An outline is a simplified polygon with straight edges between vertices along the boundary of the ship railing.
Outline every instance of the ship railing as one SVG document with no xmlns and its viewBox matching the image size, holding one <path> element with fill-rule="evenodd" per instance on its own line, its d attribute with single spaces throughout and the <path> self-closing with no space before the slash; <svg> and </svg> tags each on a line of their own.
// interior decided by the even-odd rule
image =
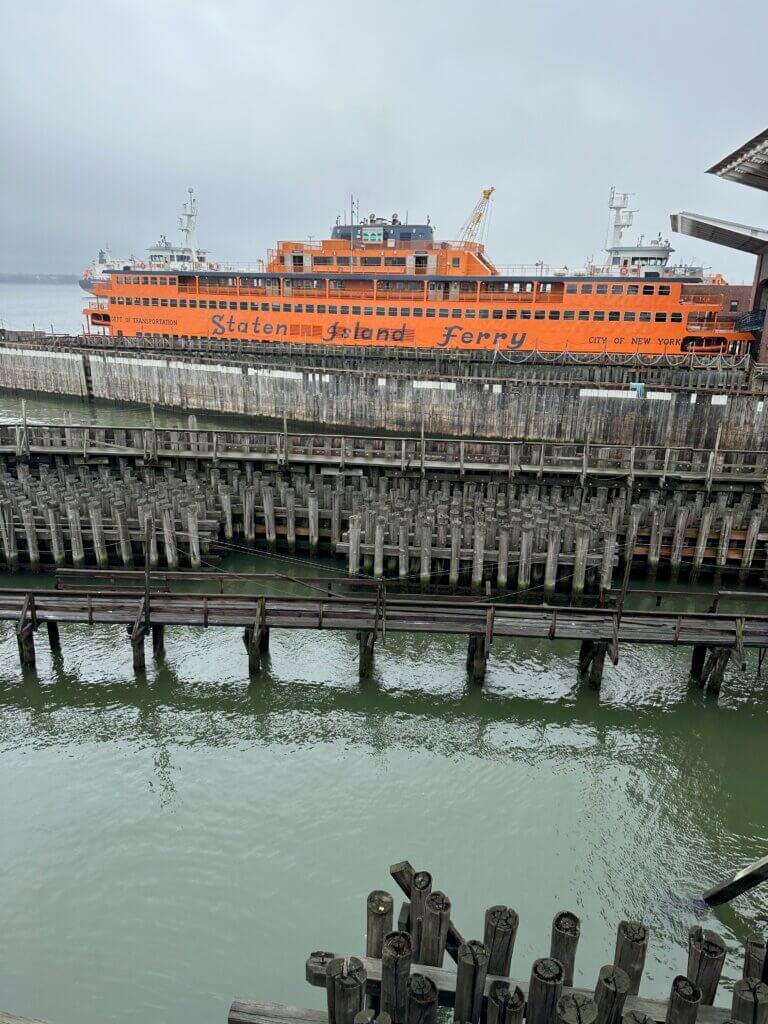
<svg viewBox="0 0 768 1024">
<path fill-rule="evenodd" d="M 717 292 L 712 292 L 708 293 L 683 293 L 680 297 L 680 303 L 683 305 L 693 305 L 722 306 L 723 298 L 723 293 Z"/>
<path fill-rule="evenodd" d="M 741 329 L 736 318 L 726 318 L 722 317 L 704 321 L 689 321 L 686 325 L 686 330 L 692 332 L 705 332 L 710 333 L 713 331 L 740 331 Z"/>
</svg>

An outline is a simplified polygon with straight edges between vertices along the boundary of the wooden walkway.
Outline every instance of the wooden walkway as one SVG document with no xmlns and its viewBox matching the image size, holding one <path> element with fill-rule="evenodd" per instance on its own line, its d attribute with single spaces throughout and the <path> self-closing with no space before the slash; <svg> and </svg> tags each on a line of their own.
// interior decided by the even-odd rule
<svg viewBox="0 0 768 1024">
<path fill-rule="evenodd" d="M 151 634 L 156 653 L 162 650 L 164 629 L 168 626 L 243 627 L 251 675 L 260 671 L 262 653 L 268 650 L 270 629 L 355 631 L 359 637 L 361 677 L 371 672 L 375 641 L 389 633 L 431 633 L 469 636 L 467 668 L 478 682 L 484 678 L 491 645 L 499 637 L 579 641 L 579 670 L 594 687 L 599 687 L 606 655 L 616 664 L 622 643 L 693 647 L 692 673 L 716 693 L 730 658 L 743 665 L 746 650 L 768 648 L 768 616 L 655 610 L 622 612 L 612 608 L 509 604 L 484 598 L 411 596 L 388 597 L 382 585 L 375 594 L 345 595 L 314 594 L 295 597 L 238 594 L 160 593 L 151 589 L 148 578 L 146 589 L 64 591 L 0 589 L 0 619 L 15 622 L 22 666 L 31 667 L 35 663 L 34 634 L 45 623 L 53 647 L 59 647 L 58 623 L 126 625 L 132 640 L 135 669 L 144 671 L 144 639 Z"/>
<path fill-rule="evenodd" d="M 714 484 L 748 487 L 762 486 L 768 479 L 768 452 L 685 448 L 553 442 L 545 440 L 490 441 L 437 438 L 294 433 L 275 431 L 205 430 L 160 428 L 150 425 L 140 428 L 19 424 L 0 426 L 0 455 L 26 459 L 58 456 L 95 462 L 119 458 L 151 463 L 167 460 L 193 460 L 286 466 L 292 464 L 339 470 L 374 468 L 395 473 L 483 475 L 512 479 L 519 475 L 542 479 L 603 480 L 650 481 L 659 486 L 674 482 L 711 488 Z"/>
</svg>

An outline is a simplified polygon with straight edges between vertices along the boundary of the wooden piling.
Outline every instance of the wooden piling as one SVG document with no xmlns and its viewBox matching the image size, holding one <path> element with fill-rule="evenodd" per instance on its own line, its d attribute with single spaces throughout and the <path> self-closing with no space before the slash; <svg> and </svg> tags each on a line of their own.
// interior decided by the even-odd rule
<svg viewBox="0 0 768 1024">
<path fill-rule="evenodd" d="M 133 559 L 132 548 L 127 520 L 127 512 L 125 504 L 121 502 L 115 501 L 112 506 L 113 516 L 118 536 L 119 548 L 123 565 L 127 568 L 133 567 Z"/>
<path fill-rule="evenodd" d="M 450 555 L 449 578 L 449 587 L 454 588 L 458 585 L 460 573 L 460 561 L 461 539 L 462 526 L 461 521 L 457 518 L 452 518 L 450 526 Z"/>
<path fill-rule="evenodd" d="M 555 1018 L 558 1024 L 595 1024 L 598 1014 L 598 1008 L 594 1000 L 586 994 L 572 992 L 561 996 L 558 1000 L 556 1005 Z"/>
<path fill-rule="evenodd" d="M 76 500 L 71 500 L 66 502 L 66 509 L 70 534 L 70 539 L 72 555 L 72 563 L 75 568 L 82 568 L 85 563 L 85 558 L 81 525 L 79 505 Z"/>
<path fill-rule="evenodd" d="M 328 1017 L 329 1024 L 353 1024 L 354 1016 L 363 1009 L 362 1000 L 365 989 L 366 973 L 362 961 L 356 957 L 334 957 L 326 961 L 326 993 Z M 351 1014 L 360 993 L 360 1004 Z M 337 983 L 341 978 L 351 979 L 347 982 Z M 324 957 L 324 954 L 313 954 L 313 957 Z"/>
<path fill-rule="evenodd" d="M 734 987 L 732 999 L 731 1019 L 746 1024 L 768 1024 L 768 985 L 757 978 L 745 978 L 737 981 Z"/>
<path fill-rule="evenodd" d="M 408 1002 L 407 1007 L 407 1024 L 436 1024 L 437 1020 L 438 996 L 437 988 L 433 980 L 420 973 L 414 973 L 409 976 L 407 983 Z"/>
<path fill-rule="evenodd" d="M 673 981 L 664 1024 L 695 1024 L 696 1019 L 701 1001 L 701 993 L 697 985 L 682 975 L 678 975 Z"/>
<path fill-rule="evenodd" d="M 309 551 L 311 558 L 317 555 L 319 547 L 319 499 L 316 491 L 313 489 L 307 494 L 308 520 Z"/>
<path fill-rule="evenodd" d="M 28 501 L 20 502 L 19 508 L 26 540 L 29 563 L 31 571 L 36 572 L 40 570 L 40 553 L 32 503 Z"/>
<path fill-rule="evenodd" d="M 726 954 L 726 947 L 722 938 L 715 932 L 697 925 L 689 929 L 688 944 L 688 964 L 686 974 L 687 978 L 698 986 L 701 992 L 701 1005 L 713 1005 Z"/>
<path fill-rule="evenodd" d="M 525 995 L 517 985 L 513 989 L 506 981 L 496 981 L 491 984 L 487 1002 L 487 1024 L 522 1024 L 525 1006 Z"/>
<path fill-rule="evenodd" d="M 47 620 L 46 624 L 49 647 L 52 653 L 59 653 L 61 650 L 61 644 L 58 623 L 53 620 Z"/>
<path fill-rule="evenodd" d="M 526 1024 L 553 1024 L 556 1018 L 556 1009 L 557 1003 L 562 993 L 563 981 L 563 967 L 559 962 L 551 958 L 542 958 L 534 961 L 530 978 L 526 1017 Z"/>
<path fill-rule="evenodd" d="M 362 521 L 359 514 L 350 515 L 348 530 L 348 572 L 351 578 L 359 575 L 360 571 L 360 552 Z"/>
<path fill-rule="evenodd" d="M 164 652 L 164 626 L 159 624 L 151 624 L 151 634 L 153 654 L 157 657 L 161 656 Z"/>
<path fill-rule="evenodd" d="M 507 525 L 500 525 L 498 533 L 498 545 L 497 586 L 500 591 L 505 589 L 507 585 L 508 579 L 509 548 L 509 531 Z"/>
<path fill-rule="evenodd" d="M 274 498 L 274 490 L 268 485 L 262 483 L 262 500 L 265 524 L 265 536 L 266 542 L 270 550 L 274 550 L 276 546 L 276 528 Z"/>
<path fill-rule="evenodd" d="M 161 507 L 161 516 L 163 535 L 164 549 L 166 564 L 169 569 L 177 570 L 179 566 L 178 552 L 176 538 L 172 509 L 170 505 L 166 504 Z"/>
<path fill-rule="evenodd" d="M 594 995 L 595 1002 L 597 1006 L 597 1024 L 621 1024 L 624 1004 L 630 988 L 630 979 L 624 970 L 614 965 L 605 965 L 600 969 Z"/>
<path fill-rule="evenodd" d="M 20 663 L 22 669 L 34 669 L 36 662 L 34 638 L 34 630 L 31 622 L 25 622 L 17 631 L 17 635 Z"/>
<path fill-rule="evenodd" d="M 362 630 L 358 632 L 359 646 L 359 677 L 362 679 L 369 677 L 372 671 L 374 656 L 374 632 L 371 630 Z"/>
<path fill-rule="evenodd" d="M 548 533 L 546 558 L 544 578 L 544 593 L 548 596 L 552 595 L 555 591 L 557 583 L 558 567 L 558 561 L 562 539 L 562 529 L 559 523 L 550 523 Z"/>
<path fill-rule="evenodd" d="M 66 553 L 58 506 L 49 503 L 46 507 L 46 514 L 50 537 L 51 552 L 55 567 L 63 566 L 66 562 Z"/>
<path fill-rule="evenodd" d="M 573 977 L 576 951 L 580 935 L 580 920 L 574 913 L 567 911 L 561 911 L 555 915 L 552 923 L 550 957 L 555 960 L 559 961 L 563 968 L 563 985 L 570 988 L 573 984 Z"/>
<path fill-rule="evenodd" d="M 407 932 L 395 931 L 385 936 L 382 947 L 381 1010 L 389 1014 L 394 1024 L 406 1024 L 407 1018 L 408 996 L 407 982 L 410 972 L 412 953 L 411 937 Z"/>
<path fill-rule="evenodd" d="M 474 530 L 473 553 L 472 561 L 471 580 L 471 587 L 474 592 L 479 592 L 482 587 L 484 561 L 485 541 L 485 527 L 484 523 L 475 521 Z"/>
<path fill-rule="evenodd" d="M 489 957 L 488 974 L 505 977 L 510 974 L 511 963 L 519 922 L 519 917 L 515 910 L 509 907 L 501 905 L 496 905 L 487 909 L 485 914 L 484 937 L 484 944 L 489 948 Z"/>
<path fill-rule="evenodd" d="M 388 892 L 381 890 L 373 890 L 367 898 L 366 955 L 380 959 L 382 955 L 382 948 L 385 935 L 392 931 L 393 913 L 393 898 Z"/>
<path fill-rule="evenodd" d="M 88 507 L 93 539 L 94 553 L 97 567 L 103 569 L 107 567 L 109 563 L 105 536 L 104 531 L 103 517 L 101 505 L 97 499 L 90 502 Z"/>
<path fill-rule="evenodd" d="M 426 965 L 438 967 L 442 967 L 450 921 L 451 905 L 450 899 L 441 891 L 435 890 L 428 895 L 425 902 L 425 909 L 420 952 L 420 962 Z"/>
<path fill-rule="evenodd" d="M 637 995 L 643 973 L 649 938 L 649 930 L 644 924 L 638 921 L 622 920 L 618 925 L 614 961 L 614 965 L 623 969 L 630 979 L 629 995 Z"/>
<path fill-rule="evenodd" d="M 479 1024 L 480 1020 L 489 956 L 487 946 L 476 940 L 471 940 L 462 944 L 458 951 L 454 1008 L 454 1020 L 460 1024 Z"/>
<path fill-rule="evenodd" d="M 426 912 L 426 901 L 432 889 L 432 875 L 427 871 L 416 871 L 413 877 L 411 888 L 411 898 L 410 931 L 412 943 L 412 957 L 414 963 L 421 963 L 420 952 Z"/>
<path fill-rule="evenodd" d="M 488 654 L 486 638 L 485 634 L 469 634 L 468 645 L 468 650 L 466 662 L 468 672 L 473 681 L 478 683 L 482 683 L 485 677 L 487 668 L 487 658 Z"/>
<path fill-rule="evenodd" d="M 748 935 L 745 941 L 745 950 L 743 966 L 743 978 L 762 978 L 766 959 L 766 939 L 760 934 L 754 933 Z"/>
<path fill-rule="evenodd" d="M 198 516 L 198 510 L 195 504 L 190 504 L 187 509 L 187 520 L 189 551 L 189 558 L 190 566 L 193 570 L 200 568 L 202 563 L 201 559 Z"/>
</svg>

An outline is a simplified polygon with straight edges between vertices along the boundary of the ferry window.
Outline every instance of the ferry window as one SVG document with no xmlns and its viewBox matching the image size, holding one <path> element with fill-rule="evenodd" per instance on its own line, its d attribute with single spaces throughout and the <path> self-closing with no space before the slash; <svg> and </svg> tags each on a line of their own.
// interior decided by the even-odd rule
<svg viewBox="0 0 768 1024">
<path fill-rule="evenodd" d="M 658 294 L 667 296 L 670 295 L 670 287 L 667 285 L 660 285 L 658 289 Z"/>
<path fill-rule="evenodd" d="M 479 317 L 479 318 L 486 319 L 489 317 L 489 311 L 486 309 L 480 309 L 478 313 Z"/>
<path fill-rule="evenodd" d="M 492 317 L 495 319 L 503 319 L 503 310 L 499 309 L 494 309 L 492 312 Z"/>
<path fill-rule="evenodd" d="M 317 307 L 317 311 L 320 315 L 326 313 L 326 305 L 324 304 L 318 304 Z"/>
<path fill-rule="evenodd" d="M 364 315 L 369 316 L 373 315 L 373 307 L 364 307 L 363 312 Z"/>
<path fill-rule="evenodd" d="M 158 281 L 157 277 L 153 276 L 151 277 L 150 278 L 150 284 L 155 285 L 157 285 Z"/>
<path fill-rule="evenodd" d="M 251 312 L 252 311 L 258 311 L 259 307 L 259 303 L 251 302 L 249 306 Z"/>
<path fill-rule="evenodd" d="M 333 261 L 332 257 L 319 256 L 315 256 L 312 261 L 314 266 L 323 266 L 332 265 Z M 283 262 L 281 257 L 280 262 Z"/>
<path fill-rule="evenodd" d="M 314 304 L 306 304 L 306 312 L 309 313 L 314 313 L 315 308 Z"/>
<path fill-rule="evenodd" d="M 350 256 L 338 256 L 336 259 L 336 264 L 339 266 L 350 266 Z"/>
<path fill-rule="evenodd" d="M 644 285 L 642 291 L 642 295 L 654 295 L 654 287 L 651 285 Z"/>
<path fill-rule="evenodd" d="M 566 320 L 571 320 L 571 321 L 575 319 L 575 310 L 567 310 L 563 312 L 563 319 Z"/>
<path fill-rule="evenodd" d="M 581 294 L 592 294 L 592 284 L 585 284 L 581 286 Z"/>
<path fill-rule="evenodd" d="M 109 301 L 109 303 L 113 305 L 116 304 L 116 300 L 114 296 L 110 296 Z"/>
<path fill-rule="evenodd" d="M 284 303 L 282 307 L 282 310 L 286 312 L 290 312 L 291 310 L 291 304 L 289 303 Z"/>
<path fill-rule="evenodd" d="M 163 306 L 167 307 L 168 305 L 168 299 L 164 298 L 163 297 L 160 301 L 160 305 Z"/>
<path fill-rule="evenodd" d="M 567 284 L 565 289 L 567 294 L 577 294 L 577 284 Z"/>
<path fill-rule="evenodd" d="M 240 310 L 247 310 L 248 308 L 248 303 L 246 302 L 240 302 L 239 305 Z"/>
<path fill-rule="evenodd" d="M 457 268 L 460 266 L 460 258 L 458 257 L 453 257 L 451 261 L 451 263 L 452 267 Z"/>
<path fill-rule="evenodd" d="M 361 307 L 359 306 L 352 306 L 352 314 L 357 316 L 361 315 Z"/>
<path fill-rule="evenodd" d="M 423 308 L 419 307 L 414 307 L 413 312 L 413 316 L 416 317 L 422 317 L 423 315 Z"/>
<path fill-rule="evenodd" d="M 385 311 L 384 307 L 376 307 L 375 312 L 377 316 L 381 316 L 385 315 Z"/>
<path fill-rule="evenodd" d="M 623 294 L 623 286 L 619 284 L 620 285 L 611 285 L 611 294 L 615 295 L 619 295 Z"/>
<path fill-rule="evenodd" d="M 123 283 L 123 276 L 121 275 L 117 275 L 116 277 L 116 281 L 119 285 Z"/>
<path fill-rule="evenodd" d="M 627 288 L 627 295 L 635 295 L 639 294 L 639 285 L 630 284 Z"/>
<path fill-rule="evenodd" d="M 303 305 L 300 303 L 293 305 L 293 311 L 296 312 L 303 312 Z"/>
<path fill-rule="evenodd" d="M 175 277 L 169 277 L 168 280 L 168 284 L 171 285 L 176 285 L 177 283 L 177 278 Z"/>
<path fill-rule="evenodd" d="M 381 266 L 381 257 L 367 257 L 363 256 L 365 257 L 361 257 L 361 265 L 366 266 Z"/>
<path fill-rule="evenodd" d="M 429 308 L 426 311 L 426 316 L 429 318 L 434 318 L 435 316 L 435 312 L 437 312 L 433 309 Z"/>
<path fill-rule="evenodd" d="M 531 320 L 531 310 L 525 309 L 520 311 L 520 318 L 526 320 Z"/>
<path fill-rule="evenodd" d="M 670 316 L 670 322 L 675 323 L 682 323 L 682 313 L 672 313 Z"/>
<path fill-rule="evenodd" d="M 141 281 L 142 285 L 147 285 L 149 282 L 149 278 L 146 276 L 142 276 Z"/>
<path fill-rule="evenodd" d="M 143 298 L 142 301 L 142 305 L 144 306 L 148 306 L 149 304 L 149 299 L 147 298 Z M 190 306 L 194 306 L 195 304 L 194 302 L 190 302 Z"/>
<path fill-rule="evenodd" d="M 729 306 L 729 312 L 737 312 L 739 308 L 739 304 L 738 300 L 731 300 Z"/>
<path fill-rule="evenodd" d="M 553 320 L 555 321 L 560 319 L 560 310 L 553 310 L 549 312 L 549 320 Z"/>
<path fill-rule="evenodd" d="M 131 298 L 127 297 L 125 299 L 125 304 L 127 305 L 131 305 L 133 304 L 133 300 Z"/>
<path fill-rule="evenodd" d="M 182 299 L 180 300 L 179 301 L 179 307 L 182 308 L 187 308 L 187 301 L 186 299 Z"/>
<path fill-rule="evenodd" d="M 451 309 L 451 317 L 454 319 L 459 319 L 462 317 L 462 313 L 461 309 Z"/>
<path fill-rule="evenodd" d="M 468 318 L 475 318 L 477 312 L 473 309 L 467 309 L 465 312 L 465 317 Z"/>
<path fill-rule="evenodd" d="M 343 315 L 348 315 L 349 313 L 349 306 L 343 304 L 340 308 L 340 313 Z"/>
<path fill-rule="evenodd" d="M 268 312 L 270 308 L 270 307 L 269 303 L 261 303 L 261 311 Z"/>
<path fill-rule="evenodd" d="M 410 316 L 410 307 L 402 307 L 400 310 L 400 314 L 402 317 L 406 317 Z"/>
<path fill-rule="evenodd" d="M 189 308 L 197 308 L 197 301 L 195 300 L 189 300 Z"/>
<path fill-rule="evenodd" d="M 593 320 L 596 322 L 601 322 L 605 320 L 605 315 L 604 311 L 595 311 L 593 314 Z"/>
<path fill-rule="evenodd" d="M 545 319 L 545 311 L 536 309 L 533 317 L 537 320 L 541 320 Z"/>
<path fill-rule="evenodd" d="M 446 308 L 443 308 L 439 309 L 439 317 L 442 318 L 447 318 L 449 314 L 449 310 Z"/>
<path fill-rule="evenodd" d="M 154 306 L 158 306 L 159 303 L 157 298 L 151 298 L 151 305 Z"/>
<path fill-rule="evenodd" d="M 167 283 L 167 278 L 165 277 L 159 277 L 157 282 L 161 285 L 166 285 Z"/>
<path fill-rule="evenodd" d="M 135 286 L 136 285 L 140 284 L 140 278 L 139 276 L 135 276 L 132 278 L 132 282 Z"/>
<path fill-rule="evenodd" d="M 657 312 L 655 315 L 655 323 L 665 323 L 667 319 L 667 313 Z"/>
<path fill-rule="evenodd" d="M 384 266 L 405 266 L 406 262 L 405 258 L 401 257 L 385 257 L 384 262 Z"/>
<path fill-rule="evenodd" d="M 578 313 L 578 321 L 589 321 L 589 312 L 581 309 Z"/>
<path fill-rule="evenodd" d="M 208 304 L 207 300 L 199 300 L 198 304 L 199 308 L 203 309 L 208 308 Z M 211 308 L 216 308 L 216 302 L 212 301 L 211 304 Z"/>
<path fill-rule="evenodd" d="M 338 312 L 338 307 L 335 305 L 329 305 L 328 308 L 328 312 L 332 314 L 337 314 Z"/>
<path fill-rule="evenodd" d="M 651 322 L 651 312 L 639 312 L 639 322 Z"/>
<path fill-rule="evenodd" d="M 513 320 L 517 318 L 517 309 L 506 309 L 506 319 Z"/>
<path fill-rule="evenodd" d="M 608 288 L 607 284 L 598 284 L 596 287 L 596 294 L 608 294 Z"/>
<path fill-rule="evenodd" d="M 635 312 L 624 312 L 623 318 L 625 322 L 635 322 Z"/>
<path fill-rule="evenodd" d="M 271 304 L 271 311 L 278 312 L 280 311 L 280 305 L 276 303 L 272 303 L 274 304 Z"/>
<path fill-rule="evenodd" d="M 397 316 L 397 308 L 395 307 L 388 307 L 387 311 L 389 316 Z M 442 316 L 442 312 L 441 310 L 441 314 Z"/>
<path fill-rule="evenodd" d="M 620 311 L 610 311 L 608 315 L 608 320 L 612 322 L 616 322 L 620 321 Z"/>
<path fill-rule="evenodd" d="M 222 305 L 223 305 L 226 309 L 227 305 L 230 310 L 236 310 L 237 308 L 237 303 L 235 302 L 230 302 L 227 304 L 222 304 L 220 302 L 220 309 Z"/>
</svg>

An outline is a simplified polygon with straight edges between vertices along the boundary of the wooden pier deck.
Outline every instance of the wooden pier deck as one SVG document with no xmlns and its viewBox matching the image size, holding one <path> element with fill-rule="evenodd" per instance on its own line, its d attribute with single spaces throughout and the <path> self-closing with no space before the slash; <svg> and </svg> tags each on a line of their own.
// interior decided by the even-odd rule
<svg viewBox="0 0 768 1024">
<path fill-rule="evenodd" d="M 389 633 L 431 633 L 469 636 L 467 669 L 478 682 L 484 678 L 491 646 L 495 638 L 526 638 L 580 642 L 579 670 L 593 686 L 599 687 L 606 655 L 616 664 L 621 644 L 693 647 L 692 672 L 711 690 L 718 691 L 730 657 L 743 664 L 746 650 L 768 648 L 768 616 L 655 610 L 623 612 L 617 608 L 510 604 L 484 598 L 409 596 L 388 597 L 383 586 L 374 594 L 337 595 L 317 594 L 293 597 L 240 594 L 158 593 L 148 587 L 109 591 L 0 589 L 0 619 L 15 622 L 22 666 L 35 665 L 34 634 L 45 623 L 53 646 L 59 646 L 58 623 L 125 624 L 132 639 L 135 669 L 144 670 L 144 638 L 151 634 L 155 651 L 161 650 L 165 626 L 243 627 L 251 674 L 258 673 L 271 629 L 352 631 L 359 635 L 361 677 L 371 672 L 375 641 Z"/>
</svg>

